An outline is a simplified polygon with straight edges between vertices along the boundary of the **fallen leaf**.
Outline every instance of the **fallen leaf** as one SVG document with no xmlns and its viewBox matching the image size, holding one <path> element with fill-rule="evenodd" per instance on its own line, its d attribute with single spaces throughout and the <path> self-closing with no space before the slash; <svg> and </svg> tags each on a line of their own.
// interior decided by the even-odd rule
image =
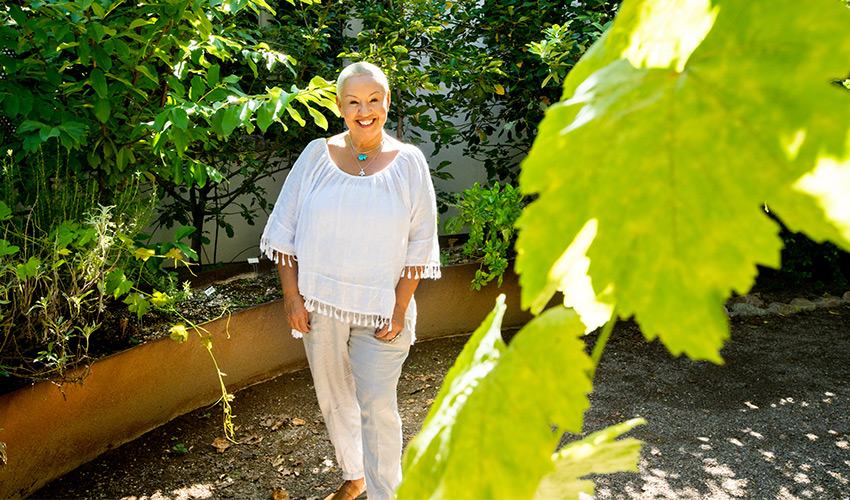
<svg viewBox="0 0 850 500">
<path fill-rule="evenodd" d="M 293 418 L 292 420 L 292 424 L 295 426 L 302 426 L 306 424 L 306 421 L 300 418 Z"/>
<path fill-rule="evenodd" d="M 273 491 L 271 495 L 271 500 L 290 500 L 290 495 L 286 489 L 281 486 L 277 486 Z"/>
<path fill-rule="evenodd" d="M 222 453 L 232 445 L 227 439 L 219 437 L 213 441 L 212 446 L 215 447 L 218 453 Z"/>
<path fill-rule="evenodd" d="M 239 444 L 245 444 L 249 445 L 258 444 L 263 441 L 264 438 L 254 433 L 250 434 L 250 435 L 243 438 L 238 441 Z"/>
<path fill-rule="evenodd" d="M 279 429 L 283 425 L 285 421 L 284 419 L 280 419 L 273 424 L 270 429 L 271 431 L 275 431 Z"/>
</svg>

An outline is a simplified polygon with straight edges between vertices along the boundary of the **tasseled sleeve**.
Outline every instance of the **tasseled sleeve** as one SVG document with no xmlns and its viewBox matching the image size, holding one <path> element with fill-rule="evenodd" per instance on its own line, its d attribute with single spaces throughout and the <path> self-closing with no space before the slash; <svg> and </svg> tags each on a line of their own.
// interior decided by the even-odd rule
<svg viewBox="0 0 850 500">
<path fill-rule="evenodd" d="M 314 141 L 308 145 L 295 162 L 285 180 L 272 212 L 268 220 L 261 238 L 260 247 L 261 252 L 274 262 L 286 265 L 292 265 L 296 257 L 295 246 L 296 227 L 303 203 L 309 169 L 318 143 Z"/>
<path fill-rule="evenodd" d="M 416 147 L 414 152 L 410 177 L 411 203 L 411 221 L 408 242 L 408 247 L 404 271 L 409 277 L 440 279 L 440 258 L 437 227 L 438 221 L 435 192 L 429 169 L 424 156 Z"/>
</svg>

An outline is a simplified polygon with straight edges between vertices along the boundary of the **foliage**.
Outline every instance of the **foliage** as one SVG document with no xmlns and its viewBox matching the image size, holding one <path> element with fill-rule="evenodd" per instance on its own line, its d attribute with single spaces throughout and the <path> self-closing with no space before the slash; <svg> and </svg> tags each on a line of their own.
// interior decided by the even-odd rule
<svg viewBox="0 0 850 500">
<path fill-rule="evenodd" d="M 469 238 L 464 244 L 463 251 L 466 256 L 482 260 L 471 285 L 472 289 L 479 290 L 495 278 L 501 287 L 503 275 L 508 267 L 508 259 L 512 256 L 515 237 L 515 224 L 520 215 L 525 202 L 518 190 L 507 183 L 504 187 L 497 185 L 490 188 L 481 188 L 477 182 L 471 188 L 463 191 L 462 195 L 456 195 L 456 201 L 451 205 L 459 209 L 459 214 L 448 219 L 445 225 L 447 233 L 455 233 L 465 226 L 470 229 Z"/>
<path fill-rule="evenodd" d="M 566 304 L 573 305 L 584 327 L 562 308 L 546 311 L 525 328 L 542 330 L 548 350 L 516 347 L 522 368 L 507 369 L 504 378 L 525 377 L 525 370 L 540 367 L 515 405 L 510 385 L 501 400 L 488 396 L 496 379 L 494 339 L 481 342 L 479 331 L 452 371 L 416 442 L 405 457 L 406 475 L 398 497 L 453 498 L 494 496 L 495 484 L 501 496 L 524 497 L 548 497 L 551 492 L 577 499 L 569 487 L 577 475 L 610 470 L 609 466 L 626 462 L 605 454 L 602 441 L 582 444 L 582 469 L 570 477 L 546 474 L 555 467 L 539 459 L 552 451 L 551 443 L 529 450 L 522 447 L 527 433 L 551 431 L 550 423 L 564 420 L 579 429 L 587 398 L 550 385 L 560 377 L 581 381 L 567 364 L 552 360 L 580 356 L 585 346 L 555 347 L 547 343 L 605 323 L 587 370 L 594 370 L 616 318 L 634 316 L 648 340 L 659 337 L 672 353 L 721 362 L 718 352 L 729 331 L 721 306 L 731 292 L 745 293 L 753 283 L 757 265 L 779 266 L 778 226 L 763 214 L 764 203 L 782 213 L 787 226 L 818 241 L 829 240 L 845 249 L 850 248 L 850 207 L 845 194 L 850 188 L 850 156 L 847 140 L 850 123 L 850 97 L 829 82 L 846 71 L 850 45 L 846 37 L 850 13 L 832 0 L 811 3 L 734 0 L 675 1 L 627 0 L 610 30 L 583 57 L 566 78 L 564 101 L 550 108 L 519 179 L 522 191 L 539 195 L 519 219 L 518 260 L 524 304 L 538 314 L 557 290 L 564 292 Z M 504 440 L 495 432 L 480 432 L 487 454 L 477 457 L 451 445 L 480 426 L 523 433 Z M 561 418 L 537 419 L 538 408 L 569 407 Z M 514 425 L 528 414 L 534 421 L 529 425 Z M 474 470 L 477 459 L 487 466 Z M 463 409 L 451 411 L 452 400 Z"/>
<path fill-rule="evenodd" d="M 541 28 L 560 23 L 564 27 L 560 34 L 564 38 L 559 71 L 565 71 L 602 31 L 602 24 L 612 17 L 617 2 L 589 1 L 565 4 L 555 1 L 532 2 L 523 0 L 445 3 L 422 0 L 371 2 L 357 0 L 351 3 L 364 28 L 344 56 L 356 60 L 371 60 L 388 70 L 394 92 L 394 120 L 397 133 L 416 140 L 426 133 L 438 154 L 445 145 L 466 144 L 465 155 L 483 161 L 491 183 L 515 179 L 517 162 L 527 153 L 547 104 L 556 101 L 561 91 L 553 84 L 547 85 L 550 72 L 526 45 L 539 40 Z M 437 173 L 446 177 L 450 175 L 446 161 L 437 167 Z"/>
<path fill-rule="evenodd" d="M 810 283 L 816 288 L 821 288 L 826 284 L 841 286 L 848 284 L 848 280 L 841 266 L 846 265 L 849 255 L 830 242 L 816 243 L 801 233 L 790 231 L 777 217 L 771 217 L 779 223 L 781 229 L 779 235 L 783 243 L 779 273 L 789 278 L 797 284 Z"/>
<path fill-rule="evenodd" d="M 501 1 L 489 0 L 482 2 L 455 2 L 451 11 L 468 22 L 468 29 L 464 41 L 507 63 L 502 66 L 504 93 L 463 93 L 458 114 L 463 117 L 460 137 L 465 144 L 465 155 L 483 162 L 491 183 L 498 181 L 516 183 L 519 162 L 527 155 L 538 132 L 538 125 L 549 105 L 558 101 L 561 95 L 559 80 L 602 33 L 616 13 L 620 1 L 586 0 L 569 2 L 516 0 Z M 541 29 L 546 38 L 541 42 Z"/>
<path fill-rule="evenodd" d="M 579 339 L 585 328 L 574 311 L 561 307 L 551 309 L 527 324 L 506 347 L 500 335 L 501 321 L 505 311 L 504 296 L 500 296 L 495 309 L 475 332 L 449 372 L 420 432 L 408 446 L 404 458 L 404 480 L 397 493 L 398 498 L 578 498 L 567 496 L 567 491 L 592 493 L 592 482 L 578 482 L 579 477 L 588 472 L 589 456 L 577 461 L 574 454 L 579 447 L 596 447 L 613 466 L 604 471 L 634 470 L 639 448 L 635 440 L 612 442 L 614 438 L 641 422 L 637 420 L 586 438 L 552 456 L 563 432 L 579 433 L 582 429 L 582 414 L 590 406 L 586 394 L 590 392 L 593 361 L 584 352 L 584 343 Z M 556 490 L 548 481 L 555 477 L 576 482 L 570 490 Z M 504 429 L 512 429 L 510 439 L 504 439 Z M 542 477 L 550 477 L 541 484 Z"/>
<path fill-rule="evenodd" d="M 141 175 L 170 192 L 224 181 L 223 173 L 208 163 L 207 153 L 237 130 L 266 132 L 273 123 L 291 120 L 303 125 L 305 112 L 319 125 L 327 123 L 319 108 L 334 110 L 331 85 L 320 78 L 311 78 L 304 88 L 275 85 L 251 94 L 240 84 L 246 74 L 256 76 L 279 65 L 291 65 L 292 58 L 267 46 L 233 20 L 242 10 L 268 7 L 264 0 L 229 1 L 177 0 L 132 2 L 96 0 L 28 1 L 0 8 L 0 45 L 13 53 L 0 55 L 6 78 L 0 81 L 0 101 L 3 113 L 14 125 L 0 134 L 3 143 L 20 154 L 16 161 L 23 162 L 41 145 L 51 152 L 58 143 L 67 153 L 67 162 L 77 177 L 97 178 L 102 202 L 107 203 L 129 180 Z M 192 245 L 197 251 L 203 231 L 199 230 Z"/>
<path fill-rule="evenodd" d="M 442 89 L 452 88 L 461 92 L 472 91 L 478 93 L 504 92 L 504 88 L 498 82 L 504 74 L 500 68 L 504 62 L 474 46 L 457 42 L 467 36 L 467 24 L 452 15 L 454 5 L 426 0 L 398 0 L 386 2 L 358 1 L 353 2 L 355 9 L 353 15 L 362 20 L 363 28 L 357 36 L 351 49 L 342 56 L 356 60 L 369 60 L 379 65 L 387 72 L 393 92 L 395 129 L 399 139 L 408 132 L 414 139 L 421 136 L 416 127 L 431 133 L 431 141 L 439 151 L 440 146 L 452 140 L 459 132 L 451 121 L 443 119 L 447 113 L 454 113 L 454 96 L 438 92 Z"/>
<path fill-rule="evenodd" d="M 39 184 L 38 195 L 30 206 L 10 205 L 0 199 L 0 303 L 3 307 L 0 311 L 0 372 L 8 376 L 37 379 L 53 373 L 63 378 L 68 366 L 85 359 L 91 335 L 98 330 L 107 297 L 120 289 L 122 295 L 131 289 L 134 283 L 117 279 L 116 268 L 131 257 L 134 250 L 130 237 L 145 220 L 151 207 L 141 205 L 134 199 L 138 192 L 138 184 L 128 186 L 118 208 L 98 206 L 91 196 L 92 186 L 84 182 L 68 182 L 61 164 L 48 169 L 43 155 L 38 154 L 32 170 L 22 171 L 9 154 L 3 161 L 0 192 L 6 200 L 17 198 L 15 191 L 19 176 L 29 175 Z M 50 178 L 48 172 L 58 173 Z"/>
<path fill-rule="evenodd" d="M 240 135 L 237 139 L 211 140 L 212 146 L 203 151 L 204 162 L 221 173 L 221 182 L 210 182 L 202 186 L 161 184 L 162 198 L 157 219 L 157 225 L 169 228 L 175 224 L 198 227 L 192 246 L 196 251 L 212 242 L 212 255 L 204 255 L 204 262 L 218 262 L 217 247 L 220 231 L 230 238 L 235 234 L 231 220 L 236 215 L 252 226 L 259 212 L 271 211 L 268 194 L 262 182 L 287 170 L 303 147 L 305 137 L 313 137 L 339 129 L 339 123 L 318 121 L 305 121 L 295 128 L 281 127 L 257 130 L 250 134 Z M 283 1 L 273 4 L 277 15 L 260 27 L 253 16 L 239 16 L 240 30 L 265 43 L 275 52 L 289 55 L 289 65 L 279 65 L 270 71 L 258 71 L 256 76 L 247 68 L 231 67 L 231 72 L 241 75 L 240 85 L 250 94 L 288 81 L 299 88 L 309 88 L 314 74 L 329 76 L 336 73 L 339 62 L 336 57 L 341 50 L 343 22 L 346 18 L 339 2 L 290 4 Z M 210 222 L 214 224 L 213 234 L 205 229 Z"/>
<path fill-rule="evenodd" d="M 594 234 L 587 250 L 594 294 L 606 293 L 601 302 L 615 304 L 623 318 L 634 315 L 648 339 L 659 337 L 673 353 L 720 361 L 717 351 L 729 334 L 721 304 L 730 291 L 745 293 L 752 286 L 757 266 L 779 267 L 778 227 L 763 214 L 764 202 L 781 214 L 790 229 L 846 245 L 840 213 L 828 208 L 832 202 L 822 183 L 823 176 L 839 175 L 821 155 L 841 156 L 845 147 L 842 127 L 848 96 L 828 83 L 833 75 L 843 73 L 845 41 L 828 51 L 806 41 L 813 35 L 807 16 L 794 8 L 770 16 L 772 24 L 784 26 L 781 34 L 771 31 L 753 35 L 754 27 L 742 16 L 761 15 L 760 4 L 719 3 L 711 9 L 700 3 L 677 7 L 688 20 L 670 28 L 662 39 L 653 25 L 667 19 L 663 6 L 637 2 L 629 10 L 568 78 L 564 91 L 568 99 L 551 110 L 541 129 L 542 135 L 523 171 L 523 190 L 541 194 L 521 220 L 520 247 L 536 253 L 535 259 L 517 258 L 523 277 L 525 303 L 539 310 L 564 277 L 550 272 L 553 265 L 565 270 L 563 236 L 568 242 L 585 230 Z M 823 29 L 843 30 L 846 11 L 841 10 Z M 764 76 L 741 86 L 738 79 L 755 71 Z M 795 79 L 769 77 L 794 68 Z M 787 95 L 780 106 L 768 96 Z M 676 291 L 660 297 L 652 293 L 658 289 Z M 737 54 L 734 65 L 727 62 L 726 53 Z M 824 208 L 836 222 L 823 221 Z M 686 29 L 699 34 L 683 38 Z M 684 319 L 677 311 L 692 311 Z M 818 171 L 803 179 L 817 165 Z"/>
</svg>

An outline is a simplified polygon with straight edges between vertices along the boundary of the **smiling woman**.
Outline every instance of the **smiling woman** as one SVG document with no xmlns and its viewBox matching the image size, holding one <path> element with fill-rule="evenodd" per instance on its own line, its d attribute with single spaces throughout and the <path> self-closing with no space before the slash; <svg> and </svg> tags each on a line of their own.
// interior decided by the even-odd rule
<svg viewBox="0 0 850 500">
<path fill-rule="evenodd" d="M 333 137 L 328 142 L 331 158 L 340 170 L 360 176 L 376 173 L 387 167 L 399 150 L 399 143 L 386 139 L 383 130 L 387 117 L 390 100 L 389 87 L 385 76 L 376 66 L 359 63 L 349 66 L 340 73 L 337 89 L 337 105 L 349 131 Z"/>
<path fill-rule="evenodd" d="M 435 194 L 425 157 L 417 148 L 384 135 L 390 96 L 386 77 L 378 67 L 360 61 L 343 70 L 337 82 L 337 104 L 348 130 L 332 137 L 313 140 L 297 160 L 285 182 L 261 239 L 261 250 L 277 264 L 283 290 L 286 317 L 294 336 L 303 339 L 319 402 L 345 482 L 326 498 L 348 500 L 361 496 L 368 486 L 370 499 L 391 498 L 401 479 L 401 421 L 397 409 L 396 390 L 402 365 L 415 338 L 416 304 L 412 296 L 421 278 L 440 278 L 440 271 Z"/>
</svg>

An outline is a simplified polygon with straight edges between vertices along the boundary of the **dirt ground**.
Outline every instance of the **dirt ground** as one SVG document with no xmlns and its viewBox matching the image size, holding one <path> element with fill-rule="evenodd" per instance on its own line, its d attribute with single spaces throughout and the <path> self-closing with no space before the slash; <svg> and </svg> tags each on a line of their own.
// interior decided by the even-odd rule
<svg viewBox="0 0 850 500">
<path fill-rule="evenodd" d="M 648 499 L 725 499 L 729 498 L 850 499 L 850 307 L 846 306 L 796 314 L 731 319 L 732 339 L 722 352 L 727 364 L 720 366 L 673 357 L 657 342 L 647 344 L 634 323 L 621 321 L 615 329 L 596 374 L 591 410 L 585 416 L 588 433 L 640 415 L 649 422 L 629 434 L 644 441 L 639 472 L 597 477 L 597 498 Z M 337 486 L 341 477 L 313 391 L 309 370 L 300 370 L 238 392 L 233 403 L 239 443 L 220 450 L 221 416 L 217 407 L 198 409 L 107 453 L 41 489 L 31 498 L 140 499 L 247 498 L 309 499 L 322 498 Z M 416 343 L 405 365 L 398 392 L 406 442 L 417 432 L 446 374 L 468 337 L 464 336 Z M 776 294 L 793 295 L 789 290 L 772 291 Z"/>
</svg>

